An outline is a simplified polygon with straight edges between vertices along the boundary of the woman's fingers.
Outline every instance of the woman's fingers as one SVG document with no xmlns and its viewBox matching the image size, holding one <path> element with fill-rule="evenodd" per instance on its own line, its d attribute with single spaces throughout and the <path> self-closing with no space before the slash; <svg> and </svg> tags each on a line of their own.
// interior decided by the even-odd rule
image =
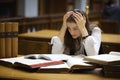
<svg viewBox="0 0 120 80">
<path fill-rule="evenodd" d="M 64 15 L 65 20 L 66 19 L 72 14 L 73 14 L 73 11 L 70 11 L 68 12 Z"/>
<path fill-rule="evenodd" d="M 70 11 L 66 13 L 63 17 L 63 23 L 64 27 L 67 27 L 66 22 L 66 20 L 71 16 L 69 15 L 73 14 L 73 11 Z"/>
<path fill-rule="evenodd" d="M 68 18 L 72 13 L 73 15 L 73 11 L 70 11 L 66 13 L 66 17 Z"/>
<path fill-rule="evenodd" d="M 77 12 L 77 13 L 72 14 L 74 15 L 76 19 L 81 20 L 83 20 L 83 15 L 82 14 Z"/>
<path fill-rule="evenodd" d="M 74 13 L 73 15 L 76 22 L 79 28 L 82 29 L 84 27 L 85 27 L 86 20 L 85 16 L 80 13 Z"/>
<path fill-rule="evenodd" d="M 73 14 L 73 15 L 75 19 L 78 19 L 76 20 L 81 22 L 82 21 L 86 21 L 86 17 L 80 13 L 78 12 L 76 13 Z"/>
</svg>

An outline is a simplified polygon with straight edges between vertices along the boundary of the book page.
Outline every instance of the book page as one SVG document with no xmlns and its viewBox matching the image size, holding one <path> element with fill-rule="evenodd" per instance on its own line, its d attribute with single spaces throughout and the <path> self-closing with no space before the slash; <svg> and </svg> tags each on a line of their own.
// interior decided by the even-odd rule
<svg viewBox="0 0 120 80">
<path fill-rule="evenodd" d="M 74 65 L 81 66 L 93 66 L 93 65 L 85 63 L 86 61 L 83 60 L 83 58 L 75 57 L 70 58 L 67 62 L 68 66 L 71 67 L 76 66 Z"/>
<path fill-rule="evenodd" d="M 116 55 L 120 56 L 120 52 L 112 51 L 108 54 L 115 55 Z"/>
<path fill-rule="evenodd" d="M 43 67 L 40 67 L 40 69 L 56 69 L 65 68 L 69 69 L 70 68 L 66 63 L 65 61 L 64 64 L 54 65 L 47 66 Z"/>
<path fill-rule="evenodd" d="M 71 56 L 63 54 L 42 54 L 44 55 L 40 55 L 44 57 L 49 57 L 51 61 L 52 60 L 54 61 L 59 60 L 63 60 L 67 61 L 70 57 L 71 59 Z"/>
<path fill-rule="evenodd" d="M 17 57 L 15 58 L 8 58 L 0 59 L 2 61 L 9 62 L 13 64 L 16 63 L 24 64 L 29 66 L 34 67 L 45 66 L 49 65 L 62 64 L 64 62 L 62 61 L 54 61 L 41 59 L 26 59 L 23 57 Z"/>
<path fill-rule="evenodd" d="M 24 57 L 17 57 L 15 58 L 6 58 L 0 59 L 0 61 L 10 62 L 10 63 L 14 64 L 17 60 L 22 59 L 24 59 Z"/>
<path fill-rule="evenodd" d="M 107 54 L 102 54 L 100 55 L 90 56 L 86 56 L 85 59 L 88 60 L 97 60 L 106 62 L 119 61 L 120 60 L 120 56 Z"/>
<path fill-rule="evenodd" d="M 42 55 L 40 54 L 28 54 L 30 55 L 25 55 L 24 58 L 27 59 L 39 59 L 39 55 Z"/>
<path fill-rule="evenodd" d="M 29 54 L 31 55 L 26 55 L 25 58 L 30 59 L 41 59 L 54 61 L 63 60 L 69 60 L 67 59 L 71 58 L 71 56 L 63 54 Z"/>
<path fill-rule="evenodd" d="M 33 59 L 33 55 L 35 59 L 36 58 L 38 60 L 42 58 L 44 61 L 43 57 L 47 59 L 46 60 L 48 59 L 50 61 L 56 61 L 63 60 L 67 61 L 70 57 L 71 59 L 71 56 L 63 54 L 30 54 L 32 55 L 27 55 L 24 57 L 28 57 L 32 56 Z M 41 67 L 39 68 L 42 69 L 69 69 L 70 68 L 65 61 L 64 63 L 56 65 L 52 65 Z"/>
<path fill-rule="evenodd" d="M 51 61 L 40 59 L 16 59 L 16 63 L 17 62 L 28 65 L 39 64 L 40 63 L 51 62 Z"/>
</svg>

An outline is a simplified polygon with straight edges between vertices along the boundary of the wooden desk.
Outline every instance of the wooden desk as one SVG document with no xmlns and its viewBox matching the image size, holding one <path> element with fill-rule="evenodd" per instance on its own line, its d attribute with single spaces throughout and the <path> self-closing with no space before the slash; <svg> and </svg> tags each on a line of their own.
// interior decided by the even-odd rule
<svg viewBox="0 0 120 80">
<path fill-rule="evenodd" d="M 120 34 L 102 34 L 102 42 L 107 43 L 113 43 L 120 44 Z"/>
<path fill-rule="evenodd" d="M 11 68 L 10 68 L 3 66 L 0 65 L 0 78 L 5 79 L 3 78 L 10 79 L 25 80 L 118 80 L 120 79 L 110 78 L 106 78 L 102 76 L 99 75 L 99 70 L 96 70 L 90 73 L 83 73 L 85 74 L 79 73 L 77 74 L 73 73 L 71 74 L 69 73 L 67 74 L 68 73 L 64 74 L 55 73 L 57 74 L 53 73 L 32 73 L 19 70 Z"/>
<path fill-rule="evenodd" d="M 103 49 L 105 53 L 109 53 L 111 51 L 116 51 L 120 52 L 120 34 L 102 34 L 102 39 Z"/>
<path fill-rule="evenodd" d="M 44 54 L 51 53 L 51 45 L 48 44 L 48 41 L 49 43 L 52 37 L 53 36 L 57 35 L 59 31 L 55 30 L 41 30 L 41 31 L 29 33 L 19 34 L 19 40 L 18 47 L 19 45 L 18 49 L 19 48 L 18 50 L 19 54 L 24 54 L 22 53 L 27 54 L 32 54 L 37 53 Z"/>
<path fill-rule="evenodd" d="M 31 38 L 37 39 L 35 38 L 41 39 L 39 38 L 43 39 L 47 39 L 50 40 L 52 36 L 54 36 L 58 34 L 60 32 L 57 30 L 40 30 L 40 31 L 29 33 L 19 34 L 19 38 L 30 38 L 33 39 Z M 120 34 L 102 34 L 102 42 L 109 43 L 120 43 Z"/>
<path fill-rule="evenodd" d="M 30 41 L 37 41 L 46 42 L 50 42 L 50 41 L 53 35 L 54 37 L 56 35 L 60 32 L 56 30 L 41 30 L 41 31 L 29 33 L 19 34 L 19 41 L 26 40 L 27 40 L 27 42 Z M 118 34 L 102 34 L 102 40 L 103 46 L 105 53 L 107 53 L 111 51 L 120 51 L 120 35 Z M 26 42 L 24 43 L 25 42 L 22 42 L 21 41 L 21 46 L 20 46 L 18 47 L 20 48 L 22 46 L 23 48 L 22 44 L 23 46 L 23 43 L 25 44 Z M 34 42 L 36 45 L 33 46 L 35 46 L 39 43 L 36 43 Z M 43 53 L 49 53 L 47 51 Z M 22 52 L 20 53 L 24 53 L 26 52 Z M 30 44 L 32 42 L 28 43 Z M 22 48 L 21 50 L 23 50 Z"/>
<path fill-rule="evenodd" d="M 49 40 L 53 37 L 52 36 L 58 35 L 59 31 L 57 30 L 40 30 L 40 31 L 29 33 L 25 33 L 21 34 L 20 33 L 18 37 L 21 39 L 29 39 L 33 40 L 31 39 L 37 40 L 38 40 L 38 39 L 42 41 L 42 40 L 45 41 L 51 41 Z"/>
</svg>

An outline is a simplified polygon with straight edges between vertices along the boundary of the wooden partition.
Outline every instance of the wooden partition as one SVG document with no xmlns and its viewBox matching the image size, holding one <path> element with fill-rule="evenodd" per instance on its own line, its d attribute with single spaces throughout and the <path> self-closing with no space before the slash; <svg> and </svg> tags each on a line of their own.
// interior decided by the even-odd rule
<svg viewBox="0 0 120 80">
<path fill-rule="evenodd" d="M 113 20 L 112 21 L 110 20 L 100 20 L 99 22 L 99 26 L 102 30 L 104 33 L 118 34 L 119 33 L 119 29 L 118 22 Z"/>
<path fill-rule="evenodd" d="M 35 53 L 40 54 L 44 54 L 51 53 L 51 45 L 49 44 L 51 40 L 52 36 L 53 36 L 57 35 L 59 31 L 57 30 L 40 30 L 40 31 L 28 33 L 19 34 L 19 54 L 37 54 Z"/>
<path fill-rule="evenodd" d="M 64 13 L 59 13 L 61 14 L 56 14 L 44 15 L 36 17 L 23 17 L 9 18 L 1 19 L 0 22 L 19 22 L 19 33 L 23 33 L 34 32 L 45 29 L 52 29 L 59 30 L 61 26 L 62 22 L 62 20 Z"/>
<path fill-rule="evenodd" d="M 46 54 L 51 53 L 51 47 L 48 42 L 44 42 L 40 40 L 35 40 L 37 41 L 29 39 L 25 40 L 26 39 L 22 39 L 20 40 L 19 41 L 19 51 L 18 49 L 19 54 L 25 54 L 23 55 L 32 54 Z"/>
<path fill-rule="evenodd" d="M 58 14 L 54 15 L 50 15 L 50 29 L 60 30 L 59 29 L 61 28 L 63 17 L 64 14 Z"/>
<path fill-rule="evenodd" d="M 21 31 L 22 33 L 31 32 L 35 32 L 42 29 L 49 29 L 50 21 L 49 16 L 47 15 L 43 16 L 35 17 L 28 18 L 24 18 L 24 22 L 20 25 L 22 25 L 21 28 L 22 26 Z"/>
</svg>

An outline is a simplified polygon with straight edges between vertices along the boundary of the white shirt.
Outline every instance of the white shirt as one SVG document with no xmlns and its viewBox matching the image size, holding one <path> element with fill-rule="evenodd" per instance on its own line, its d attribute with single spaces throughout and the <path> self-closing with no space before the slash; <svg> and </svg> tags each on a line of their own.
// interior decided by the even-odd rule
<svg viewBox="0 0 120 80">
<path fill-rule="evenodd" d="M 88 56 L 97 55 L 99 53 L 99 49 L 101 44 L 101 31 L 98 27 L 94 27 L 93 31 L 92 29 L 92 34 L 86 38 L 83 44 L 84 44 L 85 49 L 86 53 Z M 64 48 L 65 48 L 64 44 L 60 39 L 58 36 L 53 36 L 51 40 L 51 44 L 53 44 L 52 48 L 52 52 L 50 53 L 55 54 L 63 54 Z"/>
</svg>

